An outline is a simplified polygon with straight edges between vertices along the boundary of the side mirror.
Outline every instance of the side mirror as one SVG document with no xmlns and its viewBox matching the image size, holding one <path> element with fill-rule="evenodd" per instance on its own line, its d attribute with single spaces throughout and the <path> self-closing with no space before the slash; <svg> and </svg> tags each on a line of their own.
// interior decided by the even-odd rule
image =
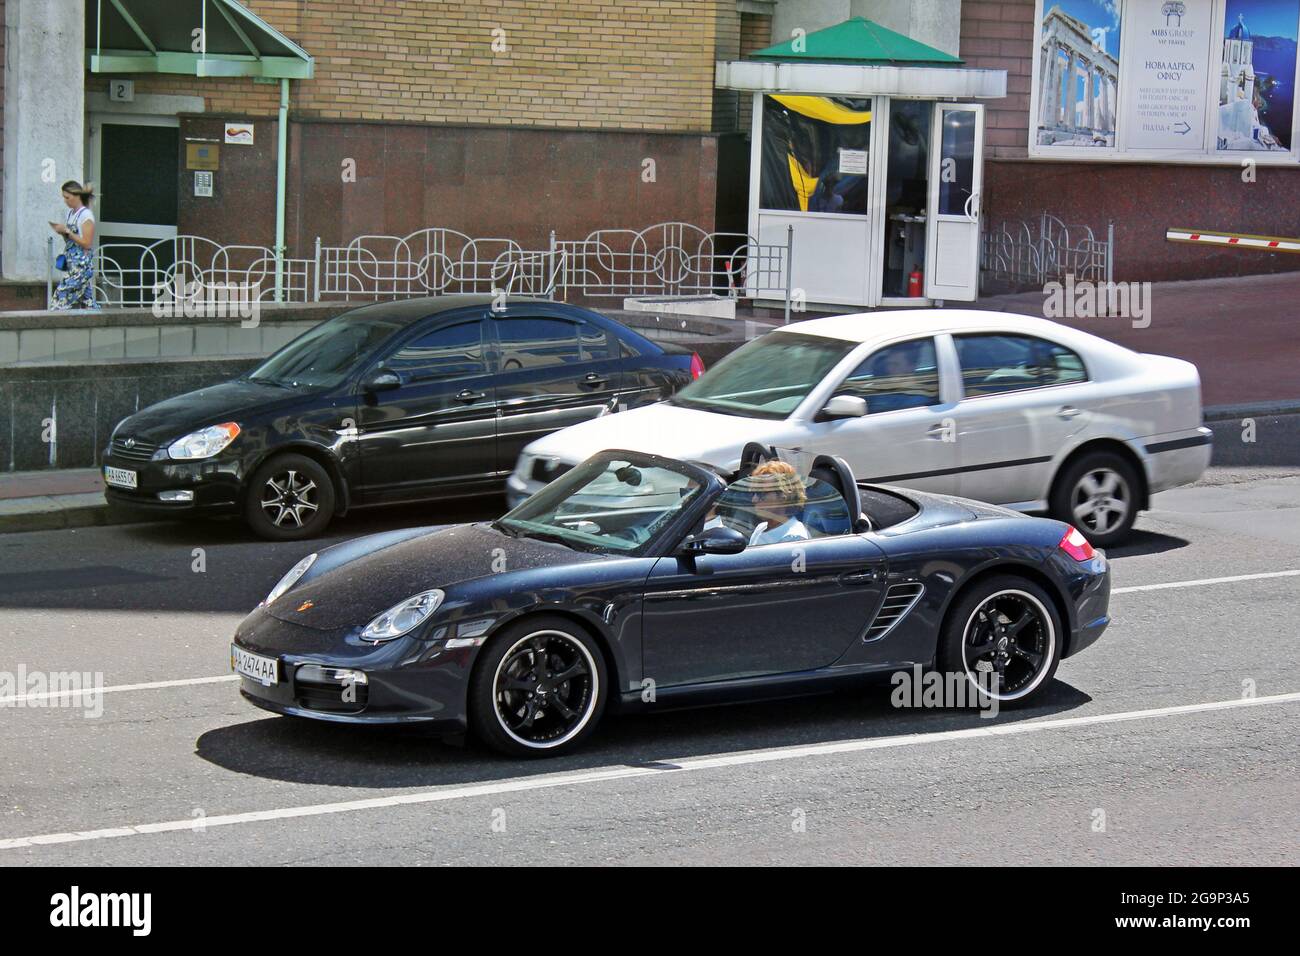
<svg viewBox="0 0 1300 956">
<path fill-rule="evenodd" d="M 363 391 L 370 393 L 376 393 L 396 389 L 401 386 L 401 379 L 396 373 L 387 369 L 381 368 L 376 370 L 364 379 L 361 386 Z"/>
<path fill-rule="evenodd" d="M 823 416 L 827 418 L 852 418 L 866 416 L 868 408 L 867 402 L 864 398 L 848 395 L 835 395 L 827 402 L 823 409 Z"/>
<path fill-rule="evenodd" d="M 740 532 L 734 529 L 722 526 L 717 526 L 703 531 L 699 534 L 690 536 L 684 541 L 681 549 L 682 553 L 689 555 L 708 554 L 728 555 L 741 553 L 748 546 L 748 539 Z"/>
</svg>

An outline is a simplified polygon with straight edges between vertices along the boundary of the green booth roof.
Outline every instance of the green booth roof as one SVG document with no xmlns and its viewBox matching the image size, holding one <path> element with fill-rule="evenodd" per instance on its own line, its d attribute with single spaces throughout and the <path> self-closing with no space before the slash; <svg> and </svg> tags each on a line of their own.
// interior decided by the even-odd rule
<svg viewBox="0 0 1300 956">
<path fill-rule="evenodd" d="M 924 64 L 929 66 L 960 65 L 964 62 L 957 57 L 927 45 L 861 17 L 854 17 L 843 22 L 758 51 L 750 55 L 750 60 L 769 61 L 775 60 L 833 62 L 867 65 Z M 802 48 L 796 50 L 796 42 Z"/>
</svg>

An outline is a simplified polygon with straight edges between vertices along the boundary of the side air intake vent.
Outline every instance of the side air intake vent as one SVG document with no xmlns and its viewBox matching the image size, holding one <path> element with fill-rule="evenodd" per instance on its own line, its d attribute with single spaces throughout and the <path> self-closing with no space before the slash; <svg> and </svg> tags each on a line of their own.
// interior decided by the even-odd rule
<svg viewBox="0 0 1300 956">
<path fill-rule="evenodd" d="M 894 628 L 911 610 L 924 592 L 924 586 L 917 581 L 892 585 L 888 588 L 882 606 L 875 619 L 865 633 L 864 640 L 869 642 L 882 638 Z"/>
</svg>

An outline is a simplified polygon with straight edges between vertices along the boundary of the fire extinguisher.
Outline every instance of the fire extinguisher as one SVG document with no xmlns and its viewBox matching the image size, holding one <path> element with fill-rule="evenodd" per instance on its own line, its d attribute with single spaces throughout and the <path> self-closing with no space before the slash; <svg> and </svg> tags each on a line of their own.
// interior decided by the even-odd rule
<svg viewBox="0 0 1300 956">
<path fill-rule="evenodd" d="M 919 268 L 915 268 L 909 275 L 908 284 L 908 297 L 914 298 L 923 296 L 923 274 Z"/>
</svg>

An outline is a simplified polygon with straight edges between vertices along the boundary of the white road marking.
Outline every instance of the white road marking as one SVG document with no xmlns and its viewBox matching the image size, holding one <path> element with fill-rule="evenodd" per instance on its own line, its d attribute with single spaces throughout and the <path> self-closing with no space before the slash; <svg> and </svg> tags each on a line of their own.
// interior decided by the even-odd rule
<svg viewBox="0 0 1300 956">
<path fill-rule="evenodd" d="M 1113 588 L 1111 593 L 1116 594 L 1195 587 L 1255 580 L 1296 576 L 1300 576 L 1300 570 L 1284 570 L 1279 571 L 1212 578 L 1127 587 Z"/>
<path fill-rule="evenodd" d="M 91 687 L 72 690 L 46 692 L 0 697 L 0 706 L 17 704 L 32 701 L 70 699 L 94 694 L 158 689 L 185 686 L 220 683 L 238 680 L 240 675 L 227 675 L 142 683 L 106 686 L 97 688 Z"/>
<path fill-rule="evenodd" d="M 1246 698 L 1135 711 L 1003 724 L 958 730 L 863 739 L 717 755 L 710 757 L 657 761 L 647 765 L 620 767 L 588 772 L 548 774 L 409 794 L 169 821 L 103 829 L 49 834 L 0 840 L 0 850 L 4 850 L 244 824 L 467 799 L 556 788 L 582 786 L 609 781 L 920 745 L 1040 732 L 1192 714 L 1300 702 L 1299 692 L 1255 698 Z"/>
<path fill-rule="evenodd" d="M 220 683 L 239 680 L 239 675 L 230 675 L 109 686 L 107 687 L 0 697 L 0 706 L 39 700 L 69 699 L 89 694 L 162 689 L 185 686 Z M 1203 579 L 1169 582 L 1157 584 L 1112 588 L 1111 595 L 1139 592 L 1173 589 L 1285 577 L 1300 576 L 1300 569 Z"/>
</svg>

